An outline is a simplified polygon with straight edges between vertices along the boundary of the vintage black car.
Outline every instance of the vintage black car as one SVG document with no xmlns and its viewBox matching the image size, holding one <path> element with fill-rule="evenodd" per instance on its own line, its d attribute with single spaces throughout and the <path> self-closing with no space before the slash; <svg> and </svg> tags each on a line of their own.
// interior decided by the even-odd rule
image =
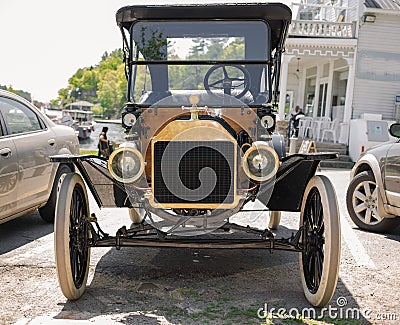
<svg viewBox="0 0 400 325">
<path fill-rule="evenodd" d="M 115 17 L 122 34 L 128 85 L 126 106 L 122 117 L 127 139 L 107 160 L 92 156 L 56 156 L 52 161 L 74 163 L 79 173 L 67 174 L 61 186 L 56 214 L 55 235 L 55 249 L 58 278 L 63 293 L 69 299 L 78 299 L 85 291 L 91 247 L 114 246 L 118 249 L 124 246 L 207 248 L 279 249 L 299 252 L 302 283 L 306 297 L 313 306 L 323 306 L 329 302 L 335 290 L 338 277 L 340 249 L 340 223 L 335 191 L 327 177 L 314 175 L 320 160 L 337 157 L 332 153 L 299 154 L 286 157 L 282 135 L 274 134 L 281 58 L 291 16 L 291 10 L 284 4 L 226 4 L 122 7 Z M 129 208 L 133 224 L 128 228 L 124 226 L 113 236 L 104 233 L 90 210 L 84 180 L 100 207 Z M 247 203 L 257 200 L 265 204 L 265 219 L 271 213 L 270 227 L 262 230 L 230 223 L 230 217 L 243 211 Z M 280 211 L 301 211 L 299 230 L 290 237 L 277 239 L 271 230 L 279 223 Z M 251 233 L 254 237 L 242 236 L 229 236 L 232 231 Z M 227 230 L 224 237 L 212 235 L 215 230 Z"/>
</svg>

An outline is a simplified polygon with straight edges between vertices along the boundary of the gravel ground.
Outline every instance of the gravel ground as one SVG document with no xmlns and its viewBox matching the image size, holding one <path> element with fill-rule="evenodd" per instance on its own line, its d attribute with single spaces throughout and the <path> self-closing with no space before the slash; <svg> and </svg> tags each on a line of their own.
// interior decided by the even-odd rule
<svg viewBox="0 0 400 325">
<path fill-rule="evenodd" d="M 120 251 L 106 248 L 96 248 L 92 250 L 88 287 L 83 297 L 77 301 L 67 301 L 59 289 L 54 261 L 52 225 L 45 224 L 36 213 L 0 225 L 0 281 L 2 289 L 0 301 L 0 324 L 46 324 L 85 323 L 146 324 L 283 324 L 304 322 L 310 324 L 398 324 L 400 320 L 399 294 L 400 280 L 400 229 L 388 234 L 371 234 L 355 229 L 348 216 L 345 206 L 344 197 L 349 175 L 349 171 L 323 171 L 333 182 L 338 196 L 343 230 L 341 266 L 337 290 L 330 304 L 327 309 L 322 320 L 298 319 L 289 318 L 297 311 L 311 308 L 304 297 L 301 284 L 297 254 L 291 252 L 254 250 L 219 250 L 139 248 L 124 248 Z M 128 212 L 124 210 L 103 209 L 100 213 L 91 198 L 92 210 L 97 213 L 100 223 L 107 232 L 114 233 L 122 224 L 129 224 Z M 284 213 L 276 235 L 288 236 L 298 228 L 298 213 Z M 265 226 L 268 221 L 264 213 L 243 216 L 235 221 L 245 223 L 250 219 L 255 226 Z M 266 320 L 256 315 L 261 308 L 271 312 L 271 308 L 286 310 Z M 358 320 L 345 314 L 351 309 L 365 313 Z M 315 310 L 317 317 L 321 311 Z"/>
</svg>

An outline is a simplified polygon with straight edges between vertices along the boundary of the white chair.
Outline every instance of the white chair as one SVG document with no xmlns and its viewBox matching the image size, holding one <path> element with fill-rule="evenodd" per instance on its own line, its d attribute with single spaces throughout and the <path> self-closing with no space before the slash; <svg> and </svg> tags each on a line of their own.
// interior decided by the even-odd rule
<svg viewBox="0 0 400 325">
<path fill-rule="evenodd" d="M 325 135 L 331 134 L 333 142 L 336 143 L 337 141 L 336 133 L 338 129 L 339 123 L 339 119 L 336 119 L 329 123 L 329 124 L 327 128 L 325 129 L 323 129 L 322 133 L 321 142 L 325 141 L 324 140 Z"/>
<path fill-rule="evenodd" d="M 305 138 L 305 135 L 307 127 L 310 126 L 312 119 L 311 117 L 302 117 L 299 121 L 299 128 L 298 137 L 301 138 Z"/>
<path fill-rule="evenodd" d="M 319 141 L 321 136 L 322 132 L 323 129 L 327 129 L 330 122 L 330 118 L 328 117 L 316 117 L 314 120 L 313 138 L 317 141 Z"/>
<path fill-rule="evenodd" d="M 306 132 L 306 136 L 307 136 L 311 139 L 317 140 L 318 138 L 320 126 L 321 121 L 319 116 L 314 118 L 312 118 L 309 126 L 307 127 Z"/>
<path fill-rule="evenodd" d="M 304 119 L 307 119 L 307 125 L 305 126 L 304 137 L 305 138 L 312 138 L 314 134 L 313 131 L 313 118 L 311 117 L 307 117 Z"/>
</svg>

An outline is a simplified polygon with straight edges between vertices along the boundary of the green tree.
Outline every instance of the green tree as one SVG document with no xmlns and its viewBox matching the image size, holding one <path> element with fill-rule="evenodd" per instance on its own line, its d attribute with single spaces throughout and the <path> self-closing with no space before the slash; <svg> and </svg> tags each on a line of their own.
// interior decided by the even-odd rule
<svg viewBox="0 0 400 325">
<path fill-rule="evenodd" d="M 245 46 L 243 40 L 244 39 L 237 38 L 236 39 L 228 44 L 224 49 L 222 53 L 221 58 L 223 60 L 232 60 L 236 59 L 239 60 L 243 60 L 245 57 Z"/>
<path fill-rule="evenodd" d="M 137 48 L 138 50 L 146 60 L 167 60 L 167 54 L 168 40 L 163 35 L 163 33 L 157 30 L 148 30 L 147 27 L 142 27 L 140 32 L 140 36 L 139 41 L 137 44 Z"/>
<path fill-rule="evenodd" d="M 95 104 L 100 102 L 103 106 L 100 110 L 110 117 L 118 114 L 125 101 L 126 82 L 123 59 L 123 53 L 122 49 L 118 49 L 110 53 L 105 52 L 102 56 L 101 61 L 95 66 L 80 68 L 69 78 L 67 87 L 59 90 L 57 99 L 51 101 L 51 104 L 64 108 L 72 102 L 79 100 L 85 100 Z"/>
<path fill-rule="evenodd" d="M 88 68 L 82 68 L 78 69 L 76 73 L 69 79 L 69 84 L 71 100 L 85 100 L 91 102 L 96 101 L 96 94 L 98 81 L 97 72 L 92 66 Z"/>
<path fill-rule="evenodd" d="M 196 38 L 192 40 L 193 44 L 186 59 L 189 60 L 221 60 L 244 59 L 244 44 L 242 39 L 238 38 L 234 39 L 229 38 L 212 38 L 206 41 L 202 38 Z M 170 89 L 204 89 L 204 77 L 210 67 L 211 66 L 195 65 L 185 66 L 170 66 L 168 71 L 169 77 Z M 240 77 L 241 73 L 237 69 L 227 68 L 230 77 Z M 213 81 L 223 79 L 222 69 L 213 74 Z M 179 57 L 171 55 L 169 59 L 179 59 Z M 217 75 L 219 71 L 220 75 Z"/>
<path fill-rule="evenodd" d="M 122 107 L 124 102 L 125 97 L 126 81 L 124 77 L 124 67 L 122 64 L 118 69 L 114 70 L 107 70 L 102 73 L 100 78 L 98 92 L 98 98 L 103 108 L 105 108 L 104 115 L 110 117 L 120 113 Z"/>
<path fill-rule="evenodd" d="M 56 101 L 58 106 L 62 108 L 63 107 L 67 106 L 70 102 L 69 98 L 70 88 L 68 87 L 64 88 L 61 88 L 58 92 L 58 98 L 54 101 Z"/>
<path fill-rule="evenodd" d="M 120 115 L 121 110 L 125 102 L 125 95 L 127 84 L 125 76 L 125 68 L 122 60 L 123 56 L 123 50 L 118 49 L 107 56 L 103 54 L 103 58 L 98 67 L 98 92 L 97 90 L 98 99 L 105 110 L 104 115 L 109 116 Z"/>
<path fill-rule="evenodd" d="M 95 104 L 100 102 L 102 112 L 107 116 L 119 116 L 120 112 L 126 101 L 126 94 L 127 84 L 123 60 L 124 54 L 122 49 L 117 49 L 110 53 L 104 52 L 99 63 L 94 66 L 81 68 L 76 71 L 68 81 L 68 86 L 59 90 L 57 99 L 51 101 L 51 104 L 62 108 L 77 100 L 86 100 Z M 239 38 L 214 38 L 206 40 L 196 37 L 186 59 L 190 60 L 243 59 L 245 54 L 243 40 Z M 204 75 L 211 66 L 196 65 L 198 66 L 170 65 L 168 69 L 170 89 L 203 89 Z M 141 43 L 138 47 L 145 59 L 162 60 L 166 59 L 166 50 L 168 47 L 169 59 L 176 60 L 182 59 L 175 54 L 171 45 L 160 32 L 143 30 L 141 36 Z M 151 78 L 148 68 L 142 65 L 137 67 L 134 96 L 136 100 L 141 96 L 143 91 L 151 91 Z M 235 70 L 234 74 L 240 73 Z"/>
<path fill-rule="evenodd" d="M 13 93 L 18 95 L 31 102 L 32 100 L 31 92 L 30 94 L 29 92 L 22 90 L 18 90 L 13 88 L 11 84 L 10 86 L 0 86 L 0 89 L 2 89 Z"/>
</svg>

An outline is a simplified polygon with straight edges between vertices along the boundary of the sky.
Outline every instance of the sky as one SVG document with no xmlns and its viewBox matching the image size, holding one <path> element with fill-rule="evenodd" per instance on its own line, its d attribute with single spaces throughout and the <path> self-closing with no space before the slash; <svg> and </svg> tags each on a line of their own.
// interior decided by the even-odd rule
<svg viewBox="0 0 400 325">
<path fill-rule="evenodd" d="M 122 38 L 115 21 L 115 12 L 123 6 L 142 3 L 141 1 L 111 0 L 0 0 L 0 85 L 11 86 L 15 89 L 19 89 L 30 92 L 35 100 L 45 102 L 57 98 L 58 90 L 68 86 L 68 79 L 80 68 L 97 65 L 105 51 L 110 52 L 122 46 Z M 147 0 L 146 4 L 187 3 L 197 3 L 193 0 L 172 0 L 167 2 L 163 0 Z M 200 3 L 211 2 L 222 2 L 214 0 L 204 0 Z M 291 1 L 287 0 L 279 1 L 289 5 Z M 246 1 L 228 0 L 226 2 L 244 2 Z"/>
</svg>

